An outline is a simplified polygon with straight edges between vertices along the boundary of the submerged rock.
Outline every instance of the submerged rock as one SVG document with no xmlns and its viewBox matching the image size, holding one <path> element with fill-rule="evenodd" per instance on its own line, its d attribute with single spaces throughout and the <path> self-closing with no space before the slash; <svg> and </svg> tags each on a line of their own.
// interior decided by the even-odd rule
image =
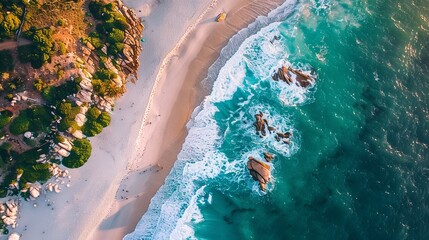
<svg viewBox="0 0 429 240">
<path fill-rule="evenodd" d="M 250 157 L 247 163 L 247 167 L 251 175 L 254 180 L 259 182 L 260 187 L 262 191 L 265 191 L 266 187 L 266 185 L 269 181 L 271 177 L 270 168 L 271 167 L 267 164 L 255 159 L 256 158 Z"/>
</svg>

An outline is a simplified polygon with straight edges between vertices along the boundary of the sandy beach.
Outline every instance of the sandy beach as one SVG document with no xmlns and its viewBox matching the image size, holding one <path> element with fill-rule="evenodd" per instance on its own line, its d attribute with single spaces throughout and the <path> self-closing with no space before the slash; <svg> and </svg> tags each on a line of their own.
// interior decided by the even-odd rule
<svg viewBox="0 0 429 240">
<path fill-rule="evenodd" d="M 175 161 L 187 134 L 186 124 L 189 120 L 193 111 L 210 91 L 210 87 L 203 87 L 200 83 L 207 75 L 207 70 L 219 56 L 220 51 L 234 34 L 255 20 L 256 16 L 265 15 L 285 1 L 280 0 L 260 1 L 241 0 L 233 1 L 222 0 L 218 1 L 202 0 L 190 2 L 185 0 L 165 1 L 149 1 L 125 0 L 124 3 L 135 10 L 145 26 L 143 49 L 140 59 L 139 80 L 134 84 L 129 82 L 127 92 L 117 103 L 113 112 L 111 125 L 98 136 L 91 139 L 93 150 L 91 158 L 82 168 L 70 171 L 72 177 L 63 184 L 70 183 L 70 187 L 64 186 L 61 194 L 47 193 L 35 201 L 22 202 L 21 214 L 16 231 L 22 234 L 22 239 L 121 239 L 126 234 L 134 230 L 137 223 L 148 207 L 152 197 L 163 183 Z M 219 24 L 213 20 L 222 11 L 228 12 L 227 20 Z"/>
</svg>

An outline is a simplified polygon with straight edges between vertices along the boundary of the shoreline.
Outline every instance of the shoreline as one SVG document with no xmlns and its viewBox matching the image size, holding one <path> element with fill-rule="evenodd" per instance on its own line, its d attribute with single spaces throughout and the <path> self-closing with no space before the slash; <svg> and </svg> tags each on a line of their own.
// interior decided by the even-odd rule
<svg viewBox="0 0 429 240">
<path fill-rule="evenodd" d="M 93 150 L 92 156 L 82 168 L 69 170 L 72 176 L 71 186 L 63 190 L 61 194 L 47 193 L 35 201 L 22 202 L 20 223 L 16 231 L 23 234 L 23 238 L 39 236 L 43 239 L 60 239 L 66 236 L 71 239 L 120 239 L 126 234 L 133 231 L 141 217 L 146 211 L 152 198 L 163 184 L 175 161 L 187 134 L 186 125 L 193 111 L 211 90 L 201 85 L 209 69 L 219 56 L 222 49 L 233 35 L 254 21 L 258 16 L 265 15 L 285 1 L 273 0 L 268 3 L 240 0 L 233 3 L 225 0 L 213 1 L 208 0 L 196 2 L 191 8 L 180 2 L 158 3 L 154 0 L 139 2 L 132 0 L 125 0 L 123 4 L 135 10 L 137 17 L 142 17 L 145 28 L 142 35 L 146 38 L 140 58 L 139 79 L 135 84 L 128 83 L 126 94 L 117 101 L 110 126 L 98 136 L 91 139 Z M 219 23 L 214 22 L 214 18 L 224 10 L 229 14 L 225 22 Z M 37 207 L 32 207 L 35 202 Z"/>
<path fill-rule="evenodd" d="M 152 124 L 142 126 L 141 130 L 143 158 L 140 164 L 146 159 L 159 159 L 151 166 L 160 166 L 162 170 L 150 171 L 147 179 L 151 180 L 142 182 L 140 177 L 125 180 L 126 185 L 133 185 L 132 189 L 140 188 L 140 192 L 144 192 L 150 195 L 150 199 L 141 200 L 135 204 L 133 217 L 129 218 L 125 234 L 134 230 L 138 222 L 149 206 L 150 200 L 164 183 L 165 179 L 169 173 L 181 149 L 187 135 L 187 129 L 186 125 L 189 121 L 193 112 L 210 92 L 214 79 L 209 83 L 209 87 L 201 85 L 206 79 L 209 69 L 219 57 L 223 48 L 228 44 L 229 40 L 241 30 L 256 20 L 257 16 L 265 16 L 285 1 L 270 1 L 270 3 L 260 3 L 253 1 L 240 0 L 233 3 L 226 1 L 220 1 L 211 9 L 207 9 L 199 18 L 205 20 L 196 24 L 181 40 L 172 51 L 164 60 L 168 62 L 165 66 L 165 72 L 160 71 L 158 88 L 154 87 L 153 92 L 157 92 L 150 107 L 147 111 L 144 120 Z M 218 24 L 214 21 L 218 13 L 225 11 L 230 14 L 224 22 Z M 177 83 L 166 82 L 174 76 Z M 181 70 L 173 67 L 177 65 L 182 66 Z M 155 133 L 158 128 L 162 134 Z M 175 58 L 168 59 L 170 54 Z M 111 231 L 108 236 L 113 236 Z M 150 149 L 147 153 L 144 149 Z"/>
</svg>

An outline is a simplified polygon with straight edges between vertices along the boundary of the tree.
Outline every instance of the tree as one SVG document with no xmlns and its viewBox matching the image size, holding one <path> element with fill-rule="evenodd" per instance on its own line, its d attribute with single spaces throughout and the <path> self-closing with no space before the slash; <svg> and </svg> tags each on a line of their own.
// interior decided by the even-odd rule
<svg viewBox="0 0 429 240">
<path fill-rule="evenodd" d="M 86 116 L 88 120 L 92 120 L 94 121 L 98 118 L 101 113 L 101 111 L 99 109 L 95 107 L 92 107 L 87 111 Z"/>
<path fill-rule="evenodd" d="M 70 168 L 76 168 L 80 167 L 86 163 L 90 156 L 91 155 L 92 147 L 88 139 L 78 139 L 73 142 L 73 147 L 70 153 L 70 156 L 67 157 L 62 160 L 62 164 L 67 167 Z"/>
<path fill-rule="evenodd" d="M 47 84 L 40 78 L 38 78 L 34 81 L 33 85 L 34 89 L 35 89 L 40 92 L 42 92 L 44 88 L 45 89 L 47 86 Z"/>
<path fill-rule="evenodd" d="M 4 111 L 0 111 L 0 128 L 2 128 L 8 124 L 11 120 L 13 115 L 13 113 L 7 110 L 2 110 Z"/>
<path fill-rule="evenodd" d="M 91 137 L 97 135 L 102 132 L 103 126 L 99 123 L 97 121 L 91 120 L 87 120 L 89 121 L 85 122 L 83 129 L 83 133 L 87 136 Z"/>
<path fill-rule="evenodd" d="M 14 32 L 18 29 L 21 22 L 19 18 L 12 13 L 10 13 L 3 16 L 3 21 L 0 22 L 0 36 L 4 38 L 10 37 Z"/>
<path fill-rule="evenodd" d="M 30 62 L 33 68 L 39 68 L 46 62 L 50 59 L 52 53 L 53 45 L 52 36 L 52 32 L 49 28 L 45 28 L 41 29 L 30 28 L 30 30 L 24 33 L 24 36 L 34 42 L 30 45 L 24 46 L 20 46 L 18 49 L 18 55 L 21 62 L 25 63 Z"/>
<path fill-rule="evenodd" d="M 14 65 L 13 64 L 13 59 L 9 51 L 5 50 L 4 51 L 0 51 L 0 72 L 7 72 L 13 70 Z"/>
<path fill-rule="evenodd" d="M 107 127 L 110 124 L 111 118 L 110 114 L 107 112 L 102 112 L 99 116 L 97 120 L 99 124 L 100 123 L 103 127 Z"/>
<path fill-rule="evenodd" d="M 17 135 L 21 134 L 29 130 L 30 122 L 26 115 L 25 114 L 21 115 L 21 113 L 19 116 L 15 118 L 11 124 L 10 123 L 9 129 L 12 134 Z"/>
<path fill-rule="evenodd" d="M 123 42 L 125 38 L 125 34 L 124 31 L 114 28 L 109 34 L 107 38 L 107 41 L 112 44 L 118 43 L 118 42 L 122 43 Z"/>
</svg>

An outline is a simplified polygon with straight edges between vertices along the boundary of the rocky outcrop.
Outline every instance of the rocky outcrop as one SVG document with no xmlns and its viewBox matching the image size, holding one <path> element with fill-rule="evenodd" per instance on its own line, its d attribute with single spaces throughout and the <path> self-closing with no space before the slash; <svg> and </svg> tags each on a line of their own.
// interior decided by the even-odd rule
<svg viewBox="0 0 429 240">
<path fill-rule="evenodd" d="M 247 163 L 247 167 L 251 175 L 254 180 L 259 182 L 260 187 L 262 191 L 266 191 L 266 185 L 270 180 L 271 178 L 270 167 L 269 165 L 258 160 L 252 157 L 249 157 L 249 159 Z"/>
<path fill-rule="evenodd" d="M 277 72 L 273 74 L 272 78 L 275 82 L 280 80 L 285 82 L 289 85 L 293 83 L 293 79 L 297 80 L 296 81 L 296 85 L 306 88 L 307 87 L 314 81 L 314 79 L 311 75 L 307 74 L 302 71 L 297 69 L 293 69 L 291 66 L 287 67 L 285 66 L 280 67 L 282 68 L 278 68 Z"/>
<path fill-rule="evenodd" d="M 120 70 L 125 74 L 125 78 L 128 78 L 128 76 L 133 75 L 138 79 L 137 72 L 139 65 L 138 59 L 142 48 L 140 42 L 141 34 L 144 27 L 142 23 L 137 19 L 136 15 L 133 10 L 128 8 L 124 5 L 123 5 L 122 1 L 117 1 L 117 5 L 118 9 L 125 17 L 127 22 L 130 26 L 125 32 L 124 46 L 125 45 L 123 53 L 124 57 L 119 63 L 122 69 Z"/>
<path fill-rule="evenodd" d="M 267 152 L 264 152 L 263 154 L 265 159 L 267 162 L 271 162 L 274 158 L 275 157 L 271 154 Z"/>
<path fill-rule="evenodd" d="M 275 139 L 279 142 L 281 141 L 285 143 L 286 144 L 290 144 L 290 137 L 293 135 L 289 132 L 284 132 L 286 133 L 278 132 L 277 131 Z"/>
<path fill-rule="evenodd" d="M 13 228 L 17 227 L 16 226 L 16 223 L 18 216 L 19 201 L 11 199 L 6 202 L 7 203 L 0 204 L 0 212 L 1 218 L 4 224 L 12 227 Z"/>
</svg>

